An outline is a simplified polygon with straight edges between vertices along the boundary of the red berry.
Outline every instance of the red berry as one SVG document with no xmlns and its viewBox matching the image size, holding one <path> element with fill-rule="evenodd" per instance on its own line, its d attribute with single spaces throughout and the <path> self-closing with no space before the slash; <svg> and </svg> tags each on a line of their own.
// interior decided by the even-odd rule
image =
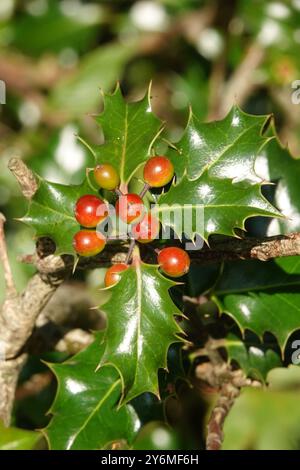
<svg viewBox="0 0 300 470">
<path fill-rule="evenodd" d="M 109 287 L 115 284 L 119 281 L 121 277 L 120 272 L 124 271 L 128 269 L 128 265 L 127 265 L 123 263 L 117 263 L 119 264 L 115 264 L 109 268 L 106 272 L 104 281 L 106 287 Z"/>
<path fill-rule="evenodd" d="M 106 163 L 107 164 L 101 164 L 97 165 L 94 169 L 94 176 L 95 180 L 99 187 L 105 189 L 109 190 L 113 190 L 119 185 L 120 179 L 118 174 L 115 168 L 110 164 Z"/>
<path fill-rule="evenodd" d="M 129 225 L 133 222 L 137 223 L 144 215 L 145 209 L 142 199 L 136 194 L 130 193 L 132 194 L 121 195 L 116 204 L 116 212 L 120 219 Z"/>
<path fill-rule="evenodd" d="M 143 243 L 148 243 L 154 240 L 157 236 L 159 232 L 160 226 L 158 219 L 150 213 L 147 213 L 141 221 L 137 224 L 133 226 L 132 231 L 132 235 L 138 242 Z"/>
<path fill-rule="evenodd" d="M 170 182 L 173 177 L 174 173 L 174 168 L 172 163 L 167 157 L 163 156 L 154 156 L 149 159 L 146 164 L 144 168 L 144 181 L 152 187 L 161 187 L 165 185 Z"/>
<path fill-rule="evenodd" d="M 105 238 L 102 234 L 95 231 L 89 230 L 79 230 L 75 235 L 73 239 L 73 246 L 77 254 L 85 257 L 94 256 L 99 253 L 104 249 L 106 242 Z"/>
<path fill-rule="evenodd" d="M 96 227 L 98 223 L 102 222 L 108 215 L 108 210 L 106 205 L 101 199 L 96 196 L 92 195 L 86 195 L 79 198 L 76 203 L 75 210 L 75 217 L 80 225 L 88 228 L 92 228 Z"/>
<path fill-rule="evenodd" d="M 162 271 L 166 274 L 171 277 L 178 277 L 182 276 L 188 272 L 190 264 L 190 260 L 189 256 L 183 249 L 175 247 L 168 247 L 163 249 L 159 253 L 158 258 L 158 262 Z"/>
</svg>

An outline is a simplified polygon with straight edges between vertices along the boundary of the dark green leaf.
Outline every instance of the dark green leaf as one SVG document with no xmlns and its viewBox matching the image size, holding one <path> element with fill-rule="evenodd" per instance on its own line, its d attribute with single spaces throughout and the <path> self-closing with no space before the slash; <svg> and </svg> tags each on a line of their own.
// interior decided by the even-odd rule
<svg viewBox="0 0 300 470">
<path fill-rule="evenodd" d="M 128 183 L 131 177 L 138 167 L 146 161 L 149 156 L 151 147 L 161 127 L 161 122 L 152 114 L 150 99 L 150 87 L 148 94 L 140 101 L 128 104 L 126 103 L 118 86 L 113 94 L 105 96 L 104 105 L 104 110 L 101 115 L 97 117 L 97 122 L 101 125 L 106 143 L 97 149 L 97 153 L 99 162 L 109 162 L 119 170 L 121 182 Z"/>
<path fill-rule="evenodd" d="M 38 190 L 30 202 L 28 212 L 21 220 L 35 229 L 37 237 L 44 236 L 50 237 L 55 242 L 57 254 L 75 254 L 72 245 L 73 235 L 81 228 L 74 217 L 74 209 L 77 199 L 86 194 L 97 194 L 91 187 L 86 179 L 81 185 L 72 185 L 68 186 L 50 182 L 40 179 Z"/>
<path fill-rule="evenodd" d="M 254 173 L 254 164 L 258 153 L 270 139 L 262 136 L 262 130 L 266 120 L 266 116 L 251 116 L 244 113 L 235 106 L 224 120 L 206 124 L 202 124 L 192 115 L 182 140 L 178 145 L 179 153 L 172 158 L 180 181 L 171 187 L 169 191 L 161 196 L 154 211 L 158 214 L 163 224 L 172 227 L 179 237 L 183 231 L 188 237 L 193 239 L 196 233 L 201 235 L 206 241 L 211 234 L 219 234 L 235 236 L 235 228 L 244 228 L 245 219 L 258 215 L 274 217 L 281 215 L 262 195 L 261 190 L 262 180 Z M 190 227 L 182 227 L 182 215 L 185 211 L 190 210 Z"/>
<path fill-rule="evenodd" d="M 299 190 L 300 172 L 300 160 L 292 157 L 288 150 L 282 147 L 277 139 L 274 139 L 265 146 L 263 151 L 256 163 L 257 173 L 276 184 L 272 201 L 287 218 L 281 219 L 276 219 L 272 220 L 267 229 L 267 235 L 276 235 L 280 233 L 288 233 L 300 230 L 300 194 Z"/>
<path fill-rule="evenodd" d="M 267 262 L 261 262 L 256 260 L 235 262 L 225 265 L 222 277 L 214 288 L 214 295 L 221 311 L 231 316 L 238 324 L 242 331 L 246 329 L 252 330 L 261 338 L 266 331 L 273 333 L 277 339 L 281 348 L 285 347 L 287 340 L 294 331 L 300 328 L 300 261 L 299 257 L 289 257 Z"/>
<path fill-rule="evenodd" d="M 169 155 L 174 165 L 176 173 L 178 179 L 181 179 L 185 172 L 188 179 L 193 180 L 197 179 L 208 169 L 210 169 L 209 177 L 226 178 L 238 180 L 251 179 L 258 181 L 257 175 L 254 172 L 254 163 L 258 149 L 267 141 L 262 135 L 262 131 L 264 124 L 268 121 L 268 116 L 256 116 L 244 113 L 236 105 L 223 120 L 206 123 L 201 122 L 191 111 L 189 120 L 181 140 L 176 144 L 177 150 L 171 149 Z"/>
<path fill-rule="evenodd" d="M 181 341 L 178 335 L 181 331 L 174 318 L 174 314 L 181 315 L 181 313 L 173 303 L 167 291 L 175 284 L 161 275 L 156 266 L 138 263 L 134 266 L 123 272 L 120 282 L 111 288 L 111 299 L 102 307 L 108 318 L 108 324 L 105 337 L 106 347 L 101 364 L 109 363 L 117 368 L 123 380 L 125 401 L 129 400 L 144 392 L 151 392 L 158 395 L 158 369 L 167 367 L 167 350 L 172 343 Z"/>
<path fill-rule="evenodd" d="M 131 405 L 126 405 L 119 409 L 117 408 L 121 392 L 121 380 L 115 368 L 107 366 L 96 371 L 97 365 L 103 353 L 102 334 L 97 333 L 95 342 L 86 349 L 62 364 L 50 365 L 58 380 L 58 392 L 51 411 L 53 415 L 52 421 L 45 431 L 51 450 L 94 450 L 103 448 L 113 441 L 124 440 L 131 445 L 139 427 L 139 421 Z"/>
<path fill-rule="evenodd" d="M 259 380 L 265 381 L 267 373 L 272 369 L 276 367 L 280 367 L 282 363 L 278 354 L 273 349 L 268 349 L 264 344 L 246 345 L 244 341 L 237 336 L 229 333 L 225 341 L 225 345 L 228 355 L 228 359 L 236 361 L 247 376 L 250 376 Z"/>
</svg>

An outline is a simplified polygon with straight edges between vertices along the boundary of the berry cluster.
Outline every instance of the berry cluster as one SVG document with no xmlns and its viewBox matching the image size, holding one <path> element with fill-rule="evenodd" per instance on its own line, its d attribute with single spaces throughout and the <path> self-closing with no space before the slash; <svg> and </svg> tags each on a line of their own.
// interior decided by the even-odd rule
<svg viewBox="0 0 300 470">
<path fill-rule="evenodd" d="M 159 188 L 169 183 L 174 175 L 174 168 L 170 160 L 163 156 L 155 156 L 150 158 L 145 165 L 143 174 L 145 185 L 140 195 L 132 193 L 122 194 L 118 188 L 120 181 L 119 175 L 113 166 L 107 163 L 98 165 L 93 170 L 94 179 L 99 188 L 114 191 L 119 195 L 115 207 L 118 217 L 124 222 L 131 225 L 131 233 L 132 239 L 141 243 L 149 243 L 157 237 L 160 227 L 158 219 L 152 214 L 146 210 L 142 197 L 150 187 Z M 87 194 L 77 200 L 74 211 L 76 220 L 82 228 L 74 235 L 73 245 L 77 254 L 81 256 L 94 256 L 103 250 L 107 242 L 106 237 L 94 229 L 108 218 L 108 208 L 105 202 L 97 196 Z M 170 277 L 179 277 L 188 272 L 190 263 L 189 255 L 179 247 L 168 247 L 161 250 L 158 255 L 158 263 L 162 271 Z M 112 266 L 106 271 L 105 282 L 106 288 L 120 281 L 120 273 L 128 268 L 128 264 L 120 263 Z"/>
</svg>

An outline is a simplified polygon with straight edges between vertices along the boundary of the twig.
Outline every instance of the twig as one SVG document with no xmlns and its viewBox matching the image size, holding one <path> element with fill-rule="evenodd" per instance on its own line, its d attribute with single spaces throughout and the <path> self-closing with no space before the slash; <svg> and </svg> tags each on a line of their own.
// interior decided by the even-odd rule
<svg viewBox="0 0 300 470">
<path fill-rule="evenodd" d="M 0 366 L 0 417 L 6 425 L 9 425 L 11 412 L 13 404 L 15 389 L 19 373 L 25 363 L 27 356 L 23 349 L 25 344 L 30 336 L 34 327 L 37 317 L 59 285 L 64 279 L 67 274 L 66 270 L 49 273 L 37 274 L 32 277 L 23 293 L 20 296 L 15 289 L 7 254 L 3 228 L 4 219 L 2 215 L 1 219 L 0 242 L 1 260 L 4 266 L 5 276 L 7 289 L 4 303 L 0 312 L 0 345 L 1 349 Z M 15 175 L 19 183 L 25 197 L 31 198 L 37 189 L 37 182 L 33 174 L 20 159 L 12 159 L 9 166 L 11 170 Z"/>
<path fill-rule="evenodd" d="M 234 103 L 241 105 L 243 104 L 256 86 L 257 84 L 254 79 L 254 74 L 259 66 L 262 62 L 265 56 L 265 51 L 263 47 L 255 41 L 248 49 L 242 61 L 231 76 L 228 81 L 224 86 L 218 106 L 214 113 L 210 115 L 210 119 L 215 119 L 223 117 L 227 113 Z"/>
<path fill-rule="evenodd" d="M 123 195 L 123 194 L 119 188 L 116 188 L 115 190 L 115 194 L 119 197 Z"/>
<path fill-rule="evenodd" d="M 248 386 L 261 387 L 260 383 L 247 378 L 242 370 L 232 370 L 231 365 L 224 361 L 218 349 L 222 344 L 222 340 L 215 340 L 210 338 L 203 349 L 198 354 L 208 356 L 210 362 L 205 362 L 196 367 L 196 376 L 218 390 L 219 396 L 217 401 L 212 411 L 208 422 L 207 429 L 206 450 L 220 450 L 223 442 L 223 428 L 224 422 L 236 399 L 239 395 L 242 387 Z"/>
<path fill-rule="evenodd" d="M 14 282 L 11 269 L 9 262 L 6 244 L 4 232 L 4 224 L 6 220 L 3 214 L 0 212 L 0 259 L 2 263 L 4 272 L 4 276 L 6 288 L 6 298 L 15 297 L 17 293 Z"/>
<path fill-rule="evenodd" d="M 147 183 L 145 183 L 145 184 L 141 191 L 139 195 L 141 199 L 142 199 L 150 188 L 150 185 Z"/>
<path fill-rule="evenodd" d="M 229 238 L 225 240 L 212 242 L 210 247 L 205 246 L 201 251 L 190 252 L 190 254 L 192 261 L 198 264 L 241 259 L 257 259 L 261 261 L 265 261 L 279 257 L 295 256 L 300 255 L 300 233 L 287 234 L 289 235 L 281 235 L 270 237 L 265 237 L 260 239 L 256 238 L 247 238 L 241 239 Z"/>
<path fill-rule="evenodd" d="M 126 257 L 125 264 L 129 264 L 130 260 L 131 260 L 132 254 L 135 247 L 135 239 L 132 239 L 129 246 L 128 252 Z"/>
</svg>

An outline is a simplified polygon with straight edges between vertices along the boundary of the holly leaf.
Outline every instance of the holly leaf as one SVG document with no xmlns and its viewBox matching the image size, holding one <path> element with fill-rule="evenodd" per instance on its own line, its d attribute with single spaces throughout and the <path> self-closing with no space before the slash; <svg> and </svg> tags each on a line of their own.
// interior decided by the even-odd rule
<svg viewBox="0 0 300 470">
<path fill-rule="evenodd" d="M 101 307 L 106 314 L 108 323 L 105 338 L 106 348 L 100 365 L 111 364 L 119 371 L 123 384 L 123 397 L 126 402 L 144 392 L 151 392 L 158 395 L 158 369 L 167 367 L 167 354 L 169 347 L 172 343 L 183 341 L 178 335 L 183 332 L 174 319 L 174 315 L 182 315 L 170 298 L 168 290 L 176 284 L 162 276 L 158 271 L 157 267 L 139 262 L 122 273 L 122 278 L 116 285 L 111 288 L 111 298 L 105 305 Z"/>
<path fill-rule="evenodd" d="M 30 202 L 27 214 L 20 220 L 35 229 L 37 237 L 49 237 L 56 243 L 56 254 L 75 254 L 72 244 L 73 237 L 80 227 L 74 216 L 74 209 L 77 199 L 86 194 L 98 194 L 89 184 L 86 178 L 82 184 L 69 186 L 50 182 L 39 178 L 39 186 L 37 191 Z"/>
<path fill-rule="evenodd" d="M 220 311 L 229 315 L 236 321 L 243 333 L 247 329 L 252 330 L 262 339 L 264 332 L 271 332 L 276 338 L 282 351 L 285 347 L 288 339 L 295 330 L 300 329 L 300 262 L 299 257 L 289 257 L 266 262 L 261 262 L 256 260 L 232 262 L 225 265 L 222 276 L 214 288 L 213 297 L 219 307 Z"/>
<path fill-rule="evenodd" d="M 254 172 L 255 159 L 265 144 L 269 142 L 272 137 L 264 137 L 262 133 L 268 118 L 264 116 L 251 116 L 244 113 L 235 106 L 224 120 L 212 123 L 202 124 L 192 114 L 182 139 L 178 144 L 179 152 L 173 160 L 179 180 L 178 184 L 173 184 L 168 192 L 161 195 L 154 210 L 158 215 L 163 225 L 171 227 L 179 237 L 183 232 L 192 240 L 197 233 L 207 241 L 210 234 L 217 234 L 235 236 L 235 228 L 244 229 L 245 220 L 256 215 L 272 217 L 280 216 L 279 212 L 262 196 L 261 191 L 262 180 Z M 188 212 L 189 224 L 182 225 L 182 217 Z"/>
<path fill-rule="evenodd" d="M 278 354 L 273 350 L 269 348 L 264 344 L 259 343 L 249 345 L 239 337 L 231 333 L 225 338 L 225 347 L 227 351 L 229 361 L 233 361 L 237 362 L 246 375 L 264 382 L 269 371 L 274 368 L 282 366 L 282 362 Z"/>
<path fill-rule="evenodd" d="M 96 372 L 97 364 L 104 351 L 103 334 L 97 332 L 95 342 L 82 351 L 62 364 L 53 364 L 49 366 L 57 377 L 58 389 L 55 401 L 50 411 L 54 416 L 45 431 L 51 450 L 95 450 L 100 449 L 117 440 L 124 440 L 131 445 L 139 428 L 139 421 L 135 412 L 129 404 L 118 409 L 117 405 L 119 401 L 121 392 L 121 380 L 117 371 L 112 367 L 104 367 Z"/>
<path fill-rule="evenodd" d="M 147 95 L 140 101 L 133 103 L 126 103 L 118 86 L 113 94 L 104 96 L 104 111 L 96 119 L 101 126 L 104 134 L 105 143 L 95 150 L 98 163 L 105 162 L 110 162 L 119 172 L 121 182 L 127 184 L 138 167 L 148 159 L 151 147 L 159 133 L 161 129 L 161 122 L 152 112 L 150 98 L 150 87 Z"/>
<path fill-rule="evenodd" d="M 274 139 L 263 149 L 262 153 L 258 158 L 256 162 L 256 171 L 262 178 L 274 182 L 275 186 L 270 186 L 270 199 L 286 218 L 280 219 L 272 219 L 268 226 L 265 234 L 269 236 L 288 233 L 300 230 L 300 196 L 299 192 L 300 170 L 300 159 L 293 158 L 288 150 L 280 145 L 279 139 Z"/>
<path fill-rule="evenodd" d="M 175 147 L 169 148 L 169 156 L 174 165 L 177 179 L 181 179 L 185 173 L 189 180 L 197 180 L 205 170 L 211 168 L 210 175 L 220 178 L 227 178 L 240 180 L 249 179 L 256 181 L 260 180 L 254 172 L 254 164 L 257 148 L 261 147 L 267 140 L 262 134 L 271 116 L 255 116 L 243 112 L 238 106 L 234 106 L 229 113 L 223 120 L 206 123 L 201 122 L 191 111 L 189 117 L 188 122 L 182 137 Z"/>
</svg>

